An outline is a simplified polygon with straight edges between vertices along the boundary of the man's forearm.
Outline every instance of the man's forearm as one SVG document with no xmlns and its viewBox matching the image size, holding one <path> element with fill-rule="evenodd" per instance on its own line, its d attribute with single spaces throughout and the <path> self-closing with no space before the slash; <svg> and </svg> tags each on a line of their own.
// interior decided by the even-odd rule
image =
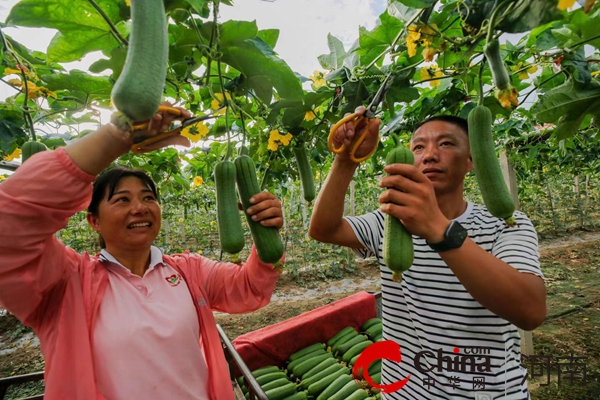
<svg viewBox="0 0 600 400">
<path fill-rule="evenodd" d="M 314 237 L 326 234 L 337 229 L 342 220 L 344 212 L 344 203 L 347 190 L 358 164 L 348 161 L 343 161 L 337 156 L 333 163 L 329 173 L 316 199 L 311 219 L 309 234 Z"/>
<path fill-rule="evenodd" d="M 469 238 L 465 242 L 461 248 L 439 253 L 440 255 L 474 299 L 490 311 L 520 328 L 526 330 L 533 330 L 544 322 L 546 314 L 546 291 L 542 279 L 532 274 L 522 273 L 496 257 L 484 250 Z"/>
</svg>

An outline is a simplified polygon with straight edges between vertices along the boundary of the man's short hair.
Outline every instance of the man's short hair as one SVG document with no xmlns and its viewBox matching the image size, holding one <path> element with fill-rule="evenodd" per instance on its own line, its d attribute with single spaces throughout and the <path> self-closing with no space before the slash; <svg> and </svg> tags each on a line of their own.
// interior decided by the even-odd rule
<svg viewBox="0 0 600 400">
<path fill-rule="evenodd" d="M 461 117 L 449 115 L 437 115 L 439 116 L 434 116 L 427 119 L 421 122 L 414 128 L 413 135 L 420 127 L 429 122 L 438 121 L 447 122 L 459 127 L 468 137 L 468 121 Z"/>
</svg>

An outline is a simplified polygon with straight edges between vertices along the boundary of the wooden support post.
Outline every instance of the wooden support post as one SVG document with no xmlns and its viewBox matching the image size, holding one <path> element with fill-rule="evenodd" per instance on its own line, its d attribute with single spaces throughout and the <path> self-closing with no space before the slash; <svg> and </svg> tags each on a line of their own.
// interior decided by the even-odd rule
<svg viewBox="0 0 600 400">
<path fill-rule="evenodd" d="M 505 181 L 514 201 L 516 209 L 519 209 L 518 187 L 517 184 L 516 174 L 512 165 L 508 159 L 506 152 L 503 149 L 500 153 L 500 163 Z M 532 334 L 532 331 L 525 331 L 519 328 L 518 329 L 521 339 L 521 353 L 524 355 L 533 355 L 534 353 Z"/>
</svg>

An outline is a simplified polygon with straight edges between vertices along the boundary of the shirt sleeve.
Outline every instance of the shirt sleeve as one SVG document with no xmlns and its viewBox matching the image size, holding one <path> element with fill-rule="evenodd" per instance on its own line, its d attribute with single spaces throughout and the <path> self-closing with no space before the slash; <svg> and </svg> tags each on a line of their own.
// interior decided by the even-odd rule
<svg viewBox="0 0 600 400">
<path fill-rule="evenodd" d="M 272 295 L 278 278 L 282 272 L 283 256 L 278 265 L 264 263 L 258 257 L 255 245 L 253 245 L 247 261 L 240 266 L 234 263 L 219 262 L 196 255 L 191 255 L 199 262 L 196 272 L 200 274 L 200 281 L 207 295 L 211 308 L 217 311 L 231 314 L 252 312 L 269 304 Z"/>
<path fill-rule="evenodd" d="M 374 212 L 358 216 L 346 216 L 344 218 L 351 226 L 358 240 L 365 247 L 352 249 L 358 256 L 364 259 L 371 257 L 378 257 L 381 242 L 383 234 L 384 215 L 379 211 Z"/>
<path fill-rule="evenodd" d="M 56 238 L 55 233 L 66 227 L 71 216 L 87 207 L 91 198 L 93 176 L 84 173 L 72 161 L 63 148 L 52 151 L 36 153 L 11 176 L 0 184 L 0 220 L 2 224 L 0 231 L 0 305 L 13 314 L 26 325 L 34 326 L 44 314 L 41 304 L 50 298 L 56 284 L 66 277 L 70 265 L 74 269 L 80 256 Z"/>
<path fill-rule="evenodd" d="M 518 224 L 513 227 L 509 227 L 505 224 L 501 225 L 501 229 L 498 233 L 492 249 L 492 254 L 496 257 L 510 265 L 519 271 L 534 274 L 544 279 L 539 260 L 538 236 L 533 225 L 528 217 L 522 212 L 516 211 L 514 215 Z"/>
</svg>

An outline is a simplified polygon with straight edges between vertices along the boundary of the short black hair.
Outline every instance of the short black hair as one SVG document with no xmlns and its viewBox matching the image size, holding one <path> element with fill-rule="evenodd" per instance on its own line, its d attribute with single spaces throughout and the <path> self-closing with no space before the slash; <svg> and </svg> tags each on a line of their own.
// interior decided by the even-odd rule
<svg viewBox="0 0 600 400">
<path fill-rule="evenodd" d="M 97 217 L 99 213 L 99 206 L 108 191 L 108 200 L 110 200 L 113 196 L 117 186 L 123 178 L 132 177 L 137 178 L 147 186 L 158 200 L 158 195 L 156 185 L 149 175 L 144 171 L 140 169 L 130 168 L 122 166 L 117 166 L 106 170 L 94 181 L 91 201 L 88 207 L 88 212 L 95 217 Z M 102 236 L 100 234 L 99 239 L 101 248 L 105 248 L 105 242 Z"/>
<path fill-rule="evenodd" d="M 464 118 L 456 116 L 450 115 L 438 115 L 426 119 L 418 124 L 413 130 L 413 134 L 422 126 L 428 122 L 439 121 L 450 123 L 459 127 L 468 137 L 468 121 Z"/>
<path fill-rule="evenodd" d="M 129 168 L 122 166 L 117 166 L 106 170 L 96 179 L 93 185 L 93 189 L 92 198 L 88 210 L 93 216 L 98 216 L 99 205 L 107 192 L 108 188 L 108 200 L 110 200 L 113 196 L 117 186 L 123 178 L 130 177 L 135 177 L 137 178 L 150 188 L 155 197 L 158 199 L 158 196 L 156 186 L 154 182 L 146 172 L 140 169 Z"/>
</svg>

